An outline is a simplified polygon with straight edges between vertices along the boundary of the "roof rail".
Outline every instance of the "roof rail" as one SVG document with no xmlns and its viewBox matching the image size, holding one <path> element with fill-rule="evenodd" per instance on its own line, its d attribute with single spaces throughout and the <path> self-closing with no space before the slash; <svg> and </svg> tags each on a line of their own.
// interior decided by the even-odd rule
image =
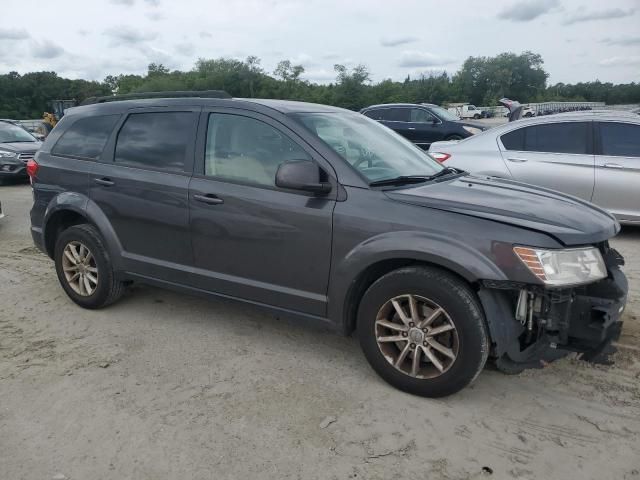
<svg viewBox="0 0 640 480">
<path fill-rule="evenodd" d="M 87 105 L 125 100 L 155 98 L 183 98 L 187 97 L 202 98 L 221 98 L 228 99 L 233 97 L 223 90 L 205 90 L 203 91 L 174 91 L 152 92 L 126 93 L 128 94 L 97 97 L 89 97 L 83 101 L 80 105 Z"/>
</svg>

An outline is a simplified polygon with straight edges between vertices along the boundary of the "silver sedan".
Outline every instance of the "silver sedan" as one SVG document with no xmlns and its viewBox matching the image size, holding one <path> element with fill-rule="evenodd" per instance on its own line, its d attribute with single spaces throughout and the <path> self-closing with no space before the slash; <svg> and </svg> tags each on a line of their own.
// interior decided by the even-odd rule
<svg viewBox="0 0 640 480">
<path fill-rule="evenodd" d="M 640 224 L 640 116 L 631 113 L 605 111 L 571 113 L 520 120 L 499 126 L 461 141 L 434 142 L 429 150 L 432 156 L 446 165 L 463 169 L 472 173 L 508 178 L 556 190 L 573 195 L 594 203 L 613 213 L 621 223 Z"/>
</svg>

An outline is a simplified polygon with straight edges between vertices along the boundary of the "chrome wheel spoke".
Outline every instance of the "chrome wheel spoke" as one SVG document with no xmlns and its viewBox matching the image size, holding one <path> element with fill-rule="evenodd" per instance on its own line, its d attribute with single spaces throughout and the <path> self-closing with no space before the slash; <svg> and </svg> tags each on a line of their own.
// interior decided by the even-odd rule
<svg viewBox="0 0 640 480">
<path fill-rule="evenodd" d="M 444 311 L 442 308 L 438 307 L 425 319 L 419 324 L 419 327 L 422 328 L 427 327 L 433 323 L 433 321 L 437 319 Z"/>
<path fill-rule="evenodd" d="M 77 264 L 77 261 L 73 254 L 69 248 L 65 248 L 64 253 L 63 251 L 64 254 L 67 258 L 73 265 Z"/>
<path fill-rule="evenodd" d="M 98 270 L 96 267 L 87 266 L 86 269 L 87 272 L 97 274 Z"/>
<path fill-rule="evenodd" d="M 455 327 L 451 324 L 449 323 L 434 328 L 430 330 L 427 334 L 428 337 L 432 337 L 449 331 L 454 330 Z"/>
<path fill-rule="evenodd" d="M 422 350 L 422 346 L 417 346 L 414 350 L 413 354 L 414 353 L 412 361 L 411 371 L 411 375 L 415 377 L 416 376 L 418 375 L 420 364 L 420 359 L 421 355 L 420 353 L 423 349 Z"/>
<path fill-rule="evenodd" d="M 378 320 L 377 319 L 376 324 L 385 328 L 396 331 L 407 331 L 408 327 L 405 325 L 403 325 L 396 323 L 384 320 Z"/>
<path fill-rule="evenodd" d="M 443 345 L 437 341 L 433 338 L 427 338 L 426 340 L 429 346 L 447 357 L 451 359 L 455 359 L 456 355 L 454 354 L 453 350 Z"/>
<path fill-rule="evenodd" d="M 75 272 L 78 270 L 78 266 L 76 265 L 73 265 L 69 266 L 63 266 L 63 271 L 68 272 Z"/>
<path fill-rule="evenodd" d="M 97 277 L 96 277 L 90 273 L 86 273 L 85 276 L 93 285 L 97 285 Z"/>
<path fill-rule="evenodd" d="M 86 275 L 83 275 L 82 279 L 84 284 L 85 290 L 87 294 L 91 294 L 93 290 L 93 289 L 89 280 Z"/>
<path fill-rule="evenodd" d="M 83 296 L 91 296 L 95 291 L 99 282 L 99 272 L 93 256 L 88 247 L 79 241 L 71 241 L 64 247 L 61 266 L 64 277 L 69 287 L 77 294 Z"/>
<path fill-rule="evenodd" d="M 431 362 L 440 372 L 444 372 L 444 367 L 440 361 L 438 360 L 429 347 L 428 347 L 424 349 L 425 356 L 431 361 Z"/>
<path fill-rule="evenodd" d="M 406 345 L 404 348 L 400 353 L 395 362 L 394 365 L 398 368 L 401 366 L 405 359 L 408 354 L 411 350 L 409 342 L 408 341 Z"/>
<path fill-rule="evenodd" d="M 420 323 L 420 316 L 418 310 L 418 305 L 415 296 L 411 295 L 409 295 L 409 303 L 411 319 L 415 325 Z"/>
<path fill-rule="evenodd" d="M 88 250 L 87 249 L 87 254 L 85 258 L 84 259 L 84 263 L 88 265 L 93 259 L 93 257 L 92 253 Z"/>
<path fill-rule="evenodd" d="M 396 299 L 392 299 L 392 304 L 398 316 L 403 323 L 408 327 L 411 322 L 411 320 L 407 317 L 405 312 L 403 308 L 400 304 Z"/>
<path fill-rule="evenodd" d="M 377 341 L 381 343 L 393 342 L 397 342 L 408 341 L 407 338 L 399 335 L 394 335 L 396 336 L 387 336 L 377 337 Z"/>
</svg>

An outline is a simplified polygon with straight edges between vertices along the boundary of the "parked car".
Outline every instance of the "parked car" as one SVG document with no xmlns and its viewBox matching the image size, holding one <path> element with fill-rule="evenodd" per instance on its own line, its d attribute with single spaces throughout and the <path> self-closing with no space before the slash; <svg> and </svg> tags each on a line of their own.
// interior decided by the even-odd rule
<svg viewBox="0 0 640 480">
<path fill-rule="evenodd" d="M 116 301 L 130 282 L 140 282 L 197 294 L 244 301 L 293 318 L 316 321 L 347 335 L 356 330 L 367 360 L 383 379 L 400 389 L 423 396 L 444 396 L 462 389 L 477 377 L 489 356 L 505 372 L 533 367 L 574 350 L 593 357 L 619 336 L 628 287 L 619 256 L 607 243 L 620 226 L 608 212 L 573 197 L 507 180 L 471 176 L 461 170 L 444 167 L 393 131 L 362 115 L 334 107 L 289 101 L 195 97 L 118 101 L 111 97 L 69 111 L 47 138 L 36 159 L 29 162 L 34 201 L 30 227 L 35 244 L 54 260 L 58 279 L 69 298 L 83 308 L 102 308 Z"/>
<path fill-rule="evenodd" d="M 33 120 L 22 120 L 17 123 L 39 140 L 41 141 L 45 139 L 51 129 L 51 125 L 44 121 L 39 119 Z"/>
<path fill-rule="evenodd" d="M 10 122 L 0 121 L 0 185 L 4 180 L 11 179 L 27 179 L 26 164 L 28 160 L 34 158 L 35 154 L 41 145 L 41 142 L 23 128 Z"/>
<path fill-rule="evenodd" d="M 560 114 L 517 121 L 497 127 L 480 135 L 460 142 L 438 143 L 432 144 L 430 151 L 436 158 L 454 167 L 464 169 L 475 174 L 489 175 L 517 180 L 564 192 L 594 203 L 614 214 L 621 223 L 640 223 L 640 118 L 626 112 L 600 111 Z"/>
<path fill-rule="evenodd" d="M 486 129 L 484 125 L 462 121 L 455 115 L 443 108 L 432 104 L 384 104 L 371 106 L 361 110 L 362 114 L 383 124 L 411 141 L 423 149 L 427 149 L 432 142 L 443 140 L 452 140 L 465 138 L 478 133 Z"/>
</svg>

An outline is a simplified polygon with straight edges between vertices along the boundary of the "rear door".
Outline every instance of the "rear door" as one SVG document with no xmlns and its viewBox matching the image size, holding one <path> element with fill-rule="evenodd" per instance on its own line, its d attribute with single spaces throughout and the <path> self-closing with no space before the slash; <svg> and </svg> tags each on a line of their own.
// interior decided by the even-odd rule
<svg viewBox="0 0 640 480">
<path fill-rule="evenodd" d="M 597 128 L 595 183 L 593 202 L 615 214 L 618 219 L 622 221 L 640 222 L 640 124 L 608 121 L 596 122 Z"/>
<path fill-rule="evenodd" d="M 117 134 L 111 139 L 101 162 L 94 164 L 89 180 L 90 198 L 108 218 L 122 246 L 124 267 L 130 271 L 147 276 L 179 282 L 185 280 L 184 268 L 193 264 L 189 228 L 188 187 L 193 165 L 193 159 L 199 108 L 160 108 L 136 109 L 123 117 L 117 128 Z"/>
<path fill-rule="evenodd" d="M 594 186 L 594 163 L 592 122 L 576 121 L 567 121 L 532 125 L 518 128 L 501 135 L 497 140 L 507 167 L 516 180 L 556 190 L 576 196 L 589 201 L 592 197 Z"/>
</svg>

